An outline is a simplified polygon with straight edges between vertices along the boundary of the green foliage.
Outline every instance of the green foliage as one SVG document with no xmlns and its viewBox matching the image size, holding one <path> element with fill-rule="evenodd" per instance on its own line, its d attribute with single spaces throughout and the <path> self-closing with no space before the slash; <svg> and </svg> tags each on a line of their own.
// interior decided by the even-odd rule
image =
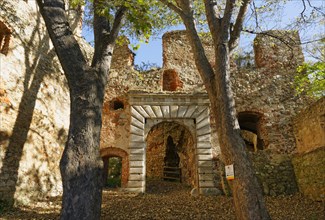
<svg viewBox="0 0 325 220">
<path fill-rule="evenodd" d="M 86 6 L 84 23 L 88 28 L 92 29 L 93 14 L 97 13 L 107 18 L 111 25 L 113 25 L 115 16 L 117 11 L 121 8 L 126 8 L 126 18 L 123 22 L 123 26 L 119 34 L 129 37 L 128 38 L 136 39 L 142 42 L 148 42 L 150 37 L 159 33 L 166 28 L 172 26 L 180 24 L 180 20 L 176 14 L 168 8 L 159 3 L 159 1 L 151 0 L 117 0 L 113 1 L 107 0 L 98 0 L 99 7 L 94 11 L 92 2 L 94 0 L 70 0 L 71 4 L 75 6 L 85 3 Z"/>
<path fill-rule="evenodd" d="M 112 178 L 110 177 L 107 179 L 106 186 L 110 188 L 114 188 L 121 187 L 121 176 L 117 176 L 119 177 L 114 177 Z"/>
<path fill-rule="evenodd" d="M 85 5 L 85 0 L 69 0 L 70 7 L 73 8 L 77 8 L 81 6 Z"/>
<path fill-rule="evenodd" d="M 108 163 L 108 175 L 106 183 L 106 186 L 111 188 L 120 187 L 121 185 L 121 171 L 122 167 L 121 158 L 117 157 L 110 157 Z"/>
<path fill-rule="evenodd" d="M 165 7 L 157 1 L 151 0 L 122 0 L 124 7 L 127 7 L 127 18 L 121 32 L 122 35 L 125 35 L 131 38 L 138 39 L 142 42 L 148 43 L 150 36 L 158 34 L 162 30 L 170 26 L 176 25 L 180 24 L 180 20 L 175 13 L 172 12 L 169 8 Z"/>
<path fill-rule="evenodd" d="M 295 87 L 298 94 L 304 93 L 311 97 L 319 98 L 325 95 L 325 63 L 323 62 L 317 62 L 312 64 L 308 63 L 305 63 L 297 68 L 297 73 L 295 77 Z"/>
</svg>

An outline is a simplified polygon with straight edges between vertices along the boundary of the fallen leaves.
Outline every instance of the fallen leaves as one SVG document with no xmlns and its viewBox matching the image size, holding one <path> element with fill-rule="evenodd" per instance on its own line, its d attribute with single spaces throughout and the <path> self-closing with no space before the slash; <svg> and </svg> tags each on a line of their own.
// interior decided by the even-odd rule
<svg viewBox="0 0 325 220">
<path fill-rule="evenodd" d="M 230 220 L 235 219 L 232 197 L 220 196 L 203 196 L 191 197 L 190 192 L 191 188 L 182 184 L 173 182 L 153 181 L 147 181 L 147 193 L 143 194 L 137 194 L 131 193 L 121 190 L 104 190 L 103 195 L 101 219 L 118 220 L 130 219 L 134 220 L 139 219 L 180 219 L 184 220 L 189 219 L 218 219 Z M 299 194 L 290 196 L 266 197 L 267 206 L 270 214 L 273 220 L 302 220 L 306 219 L 311 220 L 325 220 L 325 214 L 324 202 L 315 202 Z M 60 197 L 50 201 L 42 201 L 25 206 L 17 207 L 2 214 L 1 219 L 59 219 L 60 205 L 61 204 Z"/>
</svg>

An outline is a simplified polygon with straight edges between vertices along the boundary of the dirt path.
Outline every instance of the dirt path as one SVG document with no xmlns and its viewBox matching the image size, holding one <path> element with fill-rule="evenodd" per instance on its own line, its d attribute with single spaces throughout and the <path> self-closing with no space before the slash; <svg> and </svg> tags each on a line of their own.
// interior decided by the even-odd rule
<svg viewBox="0 0 325 220">
<path fill-rule="evenodd" d="M 194 197 L 190 196 L 190 188 L 180 184 L 167 182 L 156 181 L 147 183 L 147 194 L 140 195 L 114 190 L 106 190 L 103 192 L 102 215 L 102 219 L 133 219 L 179 219 L 183 220 L 192 219 L 221 219 L 228 220 L 235 219 L 232 201 L 232 198 L 223 196 L 211 197 L 206 197 L 200 196 Z M 324 202 L 314 202 L 306 198 L 299 194 L 292 196 L 270 197 L 266 198 L 268 209 L 273 220 L 288 220 L 325 220 L 325 215 Z M 43 201 L 35 203 L 31 206 L 19 207 L 0 215 L 0 219 L 58 219 L 60 210 L 60 198 L 56 198 L 51 201 Z"/>
</svg>

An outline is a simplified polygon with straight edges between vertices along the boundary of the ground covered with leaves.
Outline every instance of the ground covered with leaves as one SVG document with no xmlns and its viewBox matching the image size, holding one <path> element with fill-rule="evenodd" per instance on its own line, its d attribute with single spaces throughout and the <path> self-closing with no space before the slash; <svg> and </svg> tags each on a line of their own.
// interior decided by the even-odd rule
<svg viewBox="0 0 325 220">
<path fill-rule="evenodd" d="M 138 194 L 128 193 L 121 190 L 104 190 L 103 194 L 102 211 L 101 215 L 103 219 L 198 219 L 223 219 L 228 220 L 235 219 L 232 198 L 224 196 L 191 196 L 190 193 L 191 188 L 178 183 L 157 181 L 152 181 L 147 183 L 147 194 Z M 315 202 L 299 194 L 291 196 L 266 197 L 267 206 L 272 219 L 299 220 L 325 220 L 325 215 L 324 202 Z M 59 219 L 60 206 L 61 204 L 60 198 L 53 198 L 49 200 L 36 202 L 27 206 L 20 206 L 9 210 L 5 210 L 0 215 L 0 219 Z"/>
</svg>

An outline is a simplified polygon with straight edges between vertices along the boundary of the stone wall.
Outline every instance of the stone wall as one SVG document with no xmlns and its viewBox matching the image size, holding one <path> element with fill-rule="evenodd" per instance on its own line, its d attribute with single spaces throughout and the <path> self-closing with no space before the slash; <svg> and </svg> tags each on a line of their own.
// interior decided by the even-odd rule
<svg viewBox="0 0 325 220">
<path fill-rule="evenodd" d="M 258 182 L 261 188 L 264 195 L 273 196 L 286 195 L 290 195 L 295 193 L 299 191 L 298 188 L 295 174 L 291 156 L 283 154 L 275 154 L 268 150 L 263 150 L 265 151 L 248 152 L 248 156 L 252 162 Z M 215 185 L 226 195 L 231 195 L 232 193 L 231 189 L 226 179 L 224 164 L 219 158 L 214 158 L 215 168 L 214 170 L 215 174 Z"/>
<path fill-rule="evenodd" d="M 285 32 L 285 38 L 283 38 L 283 32 L 279 32 L 281 39 L 287 40 L 291 40 L 295 39 L 296 44 L 289 46 L 277 39 L 269 40 L 270 36 L 258 35 L 254 42 L 255 59 L 257 68 L 242 68 L 237 70 L 232 76 L 233 91 L 235 95 L 236 109 L 238 114 L 245 113 L 259 114 L 259 118 L 257 132 L 259 137 L 263 142 L 264 148 L 271 150 L 275 153 L 292 153 L 296 150 L 295 141 L 293 133 L 292 121 L 292 117 L 304 107 L 308 104 L 308 100 L 304 98 L 296 96 L 293 86 L 294 75 L 297 67 L 302 60 L 303 55 L 301 49 L 297 44 L 300 43 L 298 33 L 294 32 Z M 278 32 L 272 31 L 271 34 L 275 36 Z M 292 52 L 295 54 L 293 58 Z"/>
<path fill-rule="evenodd" d="M 275 196 L 280 195 L 288 195 L 296 193 L 298 189 L 296 182 L 296 178 L 290 156 L 283 154 L 272 154 L 272 152 L 266 150 L 264 151 L 258 151 L 254 153 L 250 153 L 250 157 L 253 163 L 255 170 L 256 175 L 262 188 L 265 195 Z"/>
<path fill-rule="evenodd" d="M 293 162 L 299 188 L 301 192 L 315 200 L 325 200 L 325 124 L 325 98 L 323 97 L 312 105 L 307 108 L 296 116 L 294 120 L 294 128 L 298 153 L 294 155 Z"/>
<path fill-rule="evenodd" d="M 60 195 L 62 191 L 59 163 L 66 139 L 69 123 L 69 94 L 65 78 L 41 17 L 37 10 L 36 1 L 3 0 L 0 4 L 0 21 L 9 28 L 11 35 L 7 54 L 0 53 L 0 172 L 0 199 L 25 203 L 33 199 L 39 199 L 43 197 Z"/>
<path fill-rule="evenodd" d="M 258 151 L 250 154 L 259 181 L 265 194 L 270 195 L 292 194 L 298 191 L 294 170 L 292 164 L 292 154 L 297 151 L 293 130 L 293 117 L 311 101 L 303 97 L 296 96 L 293 85 L 294 75 L 297 67 L 303 60 L 303 55 L 299 43 L 299 36 L 297 32 L 279 31 L 271 31 L 264 34 L 258 35 L 254 41 L 255 63 L 255 68 L 239 68 L 232 76 L 232 86 L 234 91 L 236 104 L 236 109 L 239 116 L 239 122 L 241 126 L 241 116 L 245 117 L 242 122 L 244 127 L 252 128 L 252 131 L 257 134 L 257 145 Z M 256 125 L 254 126 L 249 126 L 249 120 Z M 244 121 L 246 116 L 248 121 Z"/>
<path fill-rule="evenodd" d="M 317 101 L 317 102 L 305 109 L 294 118 L 294 129 L 297 146 L 297 153 L 305 153 L 317 149 L 317 148 L 325 146 L 325 107 L 324 109 L 325 103 L 325 97 L 323 97 Z"/>
<path fill-rule="evenodd" d="M 325 145 L 312 151 L 305 153 L 296 155 L 293 159 L 293 163 L 299 189 L 300 192 L 314 200 L 319 201 L 325 201 Z"/>
<path fill-rule="evenodd" d="M 168 32 L 163 35 L 163 69 L 167 70 L 171 69 L 178 73 L 178 76 L 182 84 L 180 91 L 187 92 L 191 92 L 204 91 L 203 83 L 197 71 L 191 50 L 191 49 L 184 31 L 171 31 L 173 32 Z M 207 44 L 206 46 L 206 50 L 209 55 L 213 53 L 213 48 Z M 213 56 L 209 56 L 210 59 L 213 60 Z"/>
<path fill-rule="evenodd" d="M 261 68 L 265 68 L 269 71 L 275 68 L 277 72 L 282 69 L 294 69 L 304 61 L 304 57 L 302 53 L 302 49 L 300 46 L 300 39 L 298 31 L 277 30 L 270 30 L 259 34 L 258 34 L 254 40 L 254 45 L 255 63 L 256 67 Z"/>
<path fill-rule="evenodd" d="M 275 195 L 292 193 L 297 190 L 290 155 L 295 152 L 296 148 L 292 125 L 292 117 L 309 102 L 304 97 L 297 97 L 293 86 L 293 80 L 296 67 L 304 60 L 299 43 L 299 36 L 297 32 L 277 31 L 270 31 L 257 37 L 254 44 L 256 67 L 250 68 L 236 68 L 233 61 L 231 80 L 235 98 L 237 110 L 242 128 L 257 135 L 256 140 L 256 149 L 261 152 L 254 153 L 252 157 L 264 189 L 265 194 Z M 128 117 L 130 113 L 128 101 L 128 93 L 132 90 L 147 92 L 150 97 L 150 93 L 177 94 L 191 94 L 204 91 L 202 81 L 196 69 L 191 50 L 184 31 L 173 31 L 163 35 L 163 68 L 142 73 L 136 71 L 126 62 L 132 53 L 124 48 L 124 58 L 126 65 L 114 68 L 110 74 L 111 79 L 107 93 L 107 100 L 120 99 L 125 103 L 125 110 L 120 110 L 123 117 L 119 120 L 119 113 L 109 112 L 105 117 L 122 122 L 123 125 L 104 123 L 103 127 L 107 126 L 104 137 L 108 141 L 106 145 L 123 147 L 127 152 L 128 148 L 130 122 Z M 211 125 L 211 140 L 214 158 L 221 156 L 213 119 Z M 203 42 L 210 64 L 214 64 L 213 48 L 208 40 Z M 115 134 L 122 135 L 117 138 L 112 138 Z M 273 40 L 269 40 L 270 36 L 277 36 Z"/>
</svg>

